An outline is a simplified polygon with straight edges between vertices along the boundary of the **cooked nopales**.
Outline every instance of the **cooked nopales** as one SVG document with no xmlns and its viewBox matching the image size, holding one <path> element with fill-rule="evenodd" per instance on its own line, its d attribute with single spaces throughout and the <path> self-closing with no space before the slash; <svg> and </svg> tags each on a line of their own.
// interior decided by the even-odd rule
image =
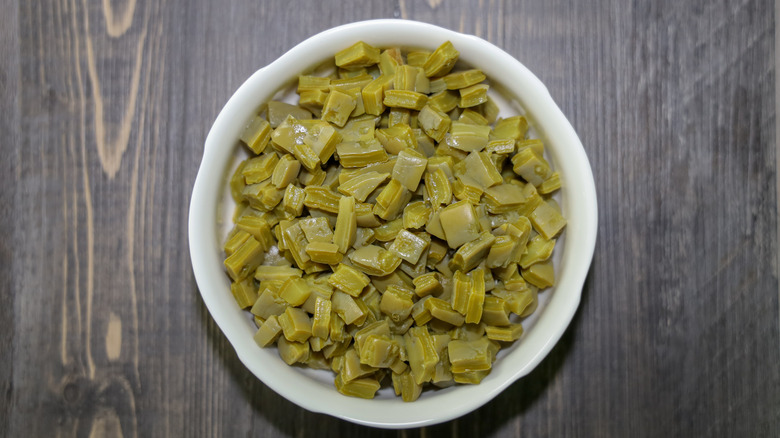
<svg viewBox="0 0 780 438">
<path fill-rule="evenodd" d="M 235 226 L 225 244 L 225 266 L 237 304 L 251 312 L 259 328 L 254 339 L 261 348 L 275 345 L 287 364 L 333 370 L 339 393 L 371 399 L 382 386 L 391 386 L 404 401 L 416 401 L 425 388 L 478 383 L 489 374 L 498 351 L 523 335 L 523 320 L 536 310 L 538 292 L 555 284 L 552 252 L 566 222 L 553 196 L 561 186 L 561 178 L 545 158 L 542 140 L 526 138 L 529 124 L 522 114 L 498 119 L 498 108 L 489 96 L 489 80 L 479 68 L 458 69 L 458 50 L 448 41 L 432 52 L 373 47 L 361 41 L 335 54 L 335 71 L 329 76 L 299 75 L 298 84 L 299 105 L 272 101 L 248 123 L 240 138 L 251 156 L 239 164 L 229 183 L 236 203 Z"/>
</svg>

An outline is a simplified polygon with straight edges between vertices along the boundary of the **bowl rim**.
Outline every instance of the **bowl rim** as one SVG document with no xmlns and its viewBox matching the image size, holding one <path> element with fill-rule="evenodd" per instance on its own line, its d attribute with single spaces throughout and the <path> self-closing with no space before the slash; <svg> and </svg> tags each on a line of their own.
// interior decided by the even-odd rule
<svg viewBox="0 0 780 438">
<path fill-rule="evenodd" d="M 188 237 L 193 273 L 204 303 L 242 362 L 253 374 L 282 397 L 310 411 L 322 413 L 363 425 L 396 429 L 432 425 L 459 417 L 480 407 L 537 366 L 563 335 L 579 305 L 582 291 L 595 249 L 597 226 L 597 206 L 595 184 L 587 156 L 578 136 L 541 81 L 515 58 L 491 43 L 480 38 L 418 21 L 394 19 L 380 19 L 354 22 L 329 29 L 309 37 L 266 66 L 256 71 L 236 90 L 219 113 L 206 138 L 202 160 L 194 184 L 189 208 Z M 534 329 L 527 332 L 535 336 L 531 354 L 521 359 L 503 362 L 509 355 L 496 363 L 493 372 L 479 385 L 459 385 L 456 391 L 438 390 L 436 395 L 410 403 L 400 404 L 395 400 L 363 400 L 340 395 L 334 388 L 298 381 L 302 373 L 277 358 L 270 361 L 268 351 L 257 347 L 235 302 L 224 298 L 224 290 L 230 297 L 229 282 L 222 267 L 220 237 L 217 232 L 217 209 L 228 157 L 222 151 L 233 148 L 224 144 L 225 132 L 234 132 L 248 120 L 247 108 L 255 108 L 269 99 L 291 78 L 334 54 L 335 50 L 321 47 L 346 47 L 359 39 L 381 46 L 398 45 L 388 40 L 411 42 L 402 46 L 434 47 L 449 39 L 461 53 L 479 53 L 480 67 L 490 79 L 508 76 L 499 72 L 511 70 L 514 81 L 499 81 L 520 101 L 534 100 L 533 107 L 521 104 L 524 110 L 534 114 L 534 120 L 554 145 L 553 152 L 567 160 L 554 160 L 565 187 L 576 188 L 576 196 L 566 197 L 564 208 L 573 202 L 577 216 L 568 220 L 563 260 L 566 276 L 558 279 L 544 311 L 552 316 L 540 316 Z M 328 400 L 334 394 L 338 396 L 337 403 L 323 404 L 319 399 Z M 433 411 L 439 403 L 449 407 Z M 518 364 L 523 364 L 514 370 L 506 368 Z M 424 44 L 418 44 L 423 36 L 427 38 Z M 545 330 L 543 334 L 538 330 L 540 323 Z M 569 255 L 576 251 L 576 258 Z"/>
</svg>

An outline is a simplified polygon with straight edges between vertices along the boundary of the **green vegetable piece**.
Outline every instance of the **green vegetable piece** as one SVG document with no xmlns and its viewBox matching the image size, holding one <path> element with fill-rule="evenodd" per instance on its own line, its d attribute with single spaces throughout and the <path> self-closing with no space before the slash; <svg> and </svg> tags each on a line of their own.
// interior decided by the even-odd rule
<svg viewBox="0 0 780 438">
<path fill-rule="evenodd" d="M 456 248 L 479 237 L 479 232 L 480 228 L 477 216 L 473 206 L 466 201 L 460 201 L 447 206 L 440 211 L 440 220 L 448 245 L 452 248 Z"/>
<path fill-rule="evenodd" d="M 356 203 L 355 207 L 357 218 L 357 225 L 360 227 L 379 227 L 383 223 L 373 214 L 373 206 L 368 203 Z"/>
<path fill-rule="evenodd" d="M 468 87 L 479 83 L 485 80 L 486 78 L 485 74 L 480 70 L 476 69 L 471 69 L 455 73 L 451 73 L 441 78 L 445 83 L 448 90 L 454 90 Z"/>
<path fill-rule="evenodd" d="M 439 355 L 437 354 L 433 339 L 429 331 L 427 326 L 410 328 L 404 336 L 410 369 L 415 383 L 420 384 L 430 381 L 432 377 L 436 363 L 439 361 Z"/>
<path fill-rule="evenodd" d="M 299 268 L 305 270 L 311 267 L 311 259 L 305 251 L 305 248 L 308 243 L 300 226 L 297 222 L 296 222 L 283 229 L 281 236 L 281 240 L 286 248 L 289 250 L 295 262 Z"/>
<path fill-rule="evenodd" d="M 391 177 L 401 183 L 404 187 L 410 191 L 415 191 L 419 184 L 421 178 L 427 167 L 427 158 L 418 152 L 411 149 L 404 149 L 398 153 L 398 157 L 395 163 Z"/>
<path fill-rule="evenodd" d="M 461 108 L 467 108 L 474 107 L 483 103 L 487 102 L 487 92 L 490 87 L 486 84 L 479 84 L 459 89 L 460 95 L 460 101 L 458 105 Z"/>
<path fill-rule="evenodd" d="M 429 103 L 429 104 L 422 108 L 418 116 L 418 122 L 425 133 L 437 142 L 441 142 L 450 128 L 451 120 L 445 113 L 437 109 Z"/>
<path fill-rule="evenodd" d="M 339 161 L 342 166 L 348 168 L 364 167 L 373 164 L 385 162 L 388 158 L 386 151 L 377 140 L 366 142 L 343 142 L 336 146 L 339 157 Z"/>
<path fill-rule="evenodd" d="M 388 335 L 380 335 L 372 334 L 365 339 L 364 344 L 360 349 L 360 362 L 366 365 L 377 368 L 389 368 L 399 356 L 400 352 L 400 347 L 397 341 Z"/>
<path fill-rule="evenodd" d="M 453 256 L 452 261 L 451 269 L 461 270 L 467 272 L 477 266 L 487 255 L 496 238 L 490 231 L 485 231 L 479 234 L 477 238 L 471 241 L 467 242 L 460 246 Z"/>
<path fill-rule="evenodd" d="M 279 291 L 279 296 L 292 306 L 299 306 L 303 304 L 309 296 L 311 292 L 311 290 L 304 279 L 295 277 L 290 277 L 283 283 Z"/>
<path fill-rule="evenodd" d="M 374 230 L 370 228 L 358 227 L 356 233 L 356 239 L 352 246 L 355 249 L 365 246 L 371 243 L 376 240 Z M 356 215 L 357 217 L 357 210 Z"/>
<path fill-rule="evenodd" d="M 269 288 L 265 288 L 259 295 L 251 309 L 251 313 L 267 320 L 272 316 L 277 316 L 282 314 L 289 305 L 288 303 Z"/>
<path fill-rule="evenodd" d="M 341 184 L 337 189 L 340 193 L 354 197 L 358 202 L 364 202 L 372 192 L 391 175 L 388 173 L 380 173 L 371 171 L 357 176 Z"/>
<path fill-rule="evenodd" d="M 437 239 L 432 239 L 431 243 L 429 247 L 427 264 L 429 268 L 430 267 L 434 266 L 438 263 L 447 255 L 448 247 L 445 243 Z"/>
<path fill-rule="evenodd" d="M 309 315 L 302 309 L 295 307 L 287 307 L 284 313 L 278 317 L 278 321 L 283 331 L 284 338 L 292 342 L 306 342 L 311 335 L 312 325 Z"/>
<path fill-rule="evenodd" d="M 498 139 L 511 139 L 515 141 L 523 139 L 528 131 L 528 123 L 524 116 L 519 115 L 506 118 L 499 121 L 494 125 L 492 136 Z"/>
<path fill-rule="evenodd" d="M 247 277 L 246 279 L 231 283 L 231 292 L 240 308 L 245 309 L 252 306 L 256 300 L 258 295 L 253 281 L 251 277 Z"/>
<path fill-rule="evenodd" d="M 406 230 L 401 230 L 393 242 L 388 249 L 391 252 L 402 259 L 412 264 L 416 264 L 420 257 L 427 248 L 430 243 Z"/>
<path fill-rule="evenodd" d="M 379 63 L 380 59 L 380 50 L 362 41 L 359 41 L 351 46 L 336 53 L 335 56 L 335 62 L 338 67 L 344 68 L 350 70 L 354 70 L 370 66 Z"/>
<path fill-rule="evenodd" d="M 452 308 L 464 316 L 466 314 L 468 299 L 472 289 L 472 278 L 461 271 L 455 271 L 453 277 L 453 286 L 451 302 Z"/>
<path fill-rule="evenodd" d="M 373 399 L 376 393 L 379 389 L 381 385 L 375 378 L 359 378 L 346 382 L 345 383 L 340 373 L 335 379 L 335 385 L 337 390 L 342 394 L 349 396 L 367 399 Z"/>
<path fill-rule="evenodd" d="M 411 373 L 411 370 L 407 368 L 400 373 L 392 373 L 392 382 L 396 395 L 401 395 L 403 402 L 412 402 L 418 399 L 423 389 L 421 384 L 417 384 Z"/>
<path fill-rule="evenodd" d="M 293 154 L 295 144 L 303 144 L 303 139 L 307 133 L 307 128 L 302 122 L 291 115 L 288 115 L 273 131 L 271 135 L 271 142 L 285 152 Z"/>
<path fill-rule="evenodd" d="M 516 174 L 521 176 L 528 182 L 536 186 L 540 185 L 551 176 L 552 172 L 547 162 L 542 156 L 538 155 L 529 147 L 520 151 L 512 157 L 513 170 Z"/>
<path fill-rule="evenodd" d="M 342 142 L 362 142 L 367 143 L 375 140 L 375 123 L 376 117 L 369 115 L 364 115 L 359 117 L 353 117 L 338 131 L 342 137 Z"/>
<path fill-rule="evenodd" d="M 236 222 L 236 229 L 250 233 L 261 245 L 263 251 L 268 251 L 276 243 L 271 231 L 271 227 L 270 226 L 263 217 L 251 215 L 242 215 Z"/>
<path fill-rule="evenodd" d="M 284 189 L 285 188 L 294 181 L 298 174 L 301 166 L 299 161 L 295 159 L 292 155 L 284 154 L 277 162 L 272 174 L 271 179 L 273 185 L 280 189 Z"/>
<path fill-rule="evenodd" d="M 407 189 L 397 180 L 391 179 L 389 183 L 382 190 L 377 197 L 373 212 L 379 217 L 386 220 L 391 220 L 397 217 L 401 212 L 412 196 Z"/>
<path fill-rule="evenodd" d="M 502 183 L 503 180 L 498 170 L 492 163 L 488 154 L 484 152 L 477 152 L 475 151 L 470 153 L 468 157 L 464 161 L 466 174 L 475 180 L 484 188 L 491 187 Z"/>
<path fill-rule="evenodd" d="M 299 99 L 299 105 L 311 112 L 317 117 L 321 117 L 321 112 L 326 100 L 329 92 L 320 90 L 309 90 L 307 91 L 301 91 Z"/>
<path fill-rule="evenodd" d="M 253 337 L 258 346 L 262 347 L 266 347 L 276 342 L 279 337 L 282 333 L 282 327 L 280 326 L 276 316 L 272 315 L 261 324 L 258 330 Z"/>
<path fill-rule="evenodd" d="M 439 93 L 443 91 L 447 91 L 446 87 L 446 83 L 444 82 L 443 78 L 439 78 L 435 79 L 431 79 L 429 85 L 429 92 L 435 94 Z"/>
<path fill-rule="evenodd" d="M 543 195 L 547 195 L 552 193 L 561 188 L 560 176 L 558 172 L 553 172 L 544 182 L 537 187 L 539 193 Z"/>
<path fill-rule="evenodd" d="M 350 94 L 334 89 L 329 94 L 323 107 L 321 119 L 341 127 L 345 125 L 352 112 L 357 107 L 357 100 Z"/>
<path fill-rule="evenodd" d="M 410 65 L 400 65 L 396 68 L 393 83 L 393 89 L 400 90 L 412 91 L 425 94 L 429 93 L 429 81 L 422 68 Z"/>
<path fill-rule="evenodd" d="M 479 113 L 469 108 L 463 110 L 458 118 L 458 122 L 468 124 L 474 125 L 485 126 L 489 125 L 486 119 Z"/>
<path fill-rule="evenodd" d="M 330 227 L 328 220 L 323 217 L 308 217 L 297 221 L 308 242 L 324 242 L 328 243 L 333 241 L 333 232 Z"/>
<path fill-rule="evenodd" d="M 424 175 L 424 179 L 426 191 L 429 201 L 432 205 L 435 208 L 442 204 L 448 204 L 452 198 L 452 187 L 447 176 L 441 168 L 437 168 L 435 171 L 428 170 Z"/>
<path fill-rule="evenodd" d="M 369 245 L 360 248 L 349 254 L 350 259 L 356 268 L 368 275 L 373 276 L 383 276 L 391 273 L 401 264 L 401 259 L 392 253 L 380 247 L 373 245 Z"/>
<path fill-rule="evenodd" d="M 459 53 L 454 47 L 451 42 L 447 41 L 437 48 L 426 60 L 423 66 L 426 76 L 431 77 L 435 77 L 442 76 L 450 72 L 458 60 Z"/>
<path fill-rule="evenodd" d="M 318 186 L 322 184 L 327 176 L 326 171 L 316 166 L 313 170 L 302 169 L 299 174 L 299 181 L 302 185 L 307 186 Z"/>
<path fill-rule="evenodd" d="M 367 323 L 354 334 L 354 346 L 356 350 L 362 358 L 363 354 L 364 346 L 369 336 L 373 335 L 390 337 L 392 335 L 388 321 L 385 318 L 371 323 Z"/>
<path fill-rule="evenodd" d="M 247 184 L 256 184 L 270 178 L 279 159 L 275 153 L 271 153 L 269 154 L 264 154 L 260 156 L 248 159 L 243 169 L 242 173 Z"/>
<path fill-rule="evenodd" d="M 276 128 L 282 124 L 286 120 L 290 117 L 296 120 L 308 120 L 312 118 L 312 114 L 307 110 L 298 106 L 279 101 L 270 101 L 267 108 L 268 120 L 272 128 Z"/>
<path fill-rule="evenodd" d="M 489 370 L 491 368 L 494 357 L 499 347 L 495 342 L 490 340 L 486 337 L 481 337 L 475 340 L 467 340 L 455 339 L 450 341 L 447 348 L 452 370 L 455 374 Z"/>
<path fill-rule="evenodd" d="M 380 226 L 375 228 L 375 236 L 377 241 L 383 242 L 387 242 L 392 240 L 396 238 L 400 232 L 400 231 L 404 229 L 403 221 L 402 217 L 394 220 L 389 221 L 384 224 Z"/>
<path fill-rule="evenodd" d="M 514 140 L 510 139 L 495 139 L 488 142 L 486 146 L 486 152 L 492 154 L 505 155 L 509 155 L 515 152 L 515 144 Z"/>
<path fill-rule="evenodd" d="M 422 109 L 427 101 L 427 95 L 413 91 L 392 89 L 394 90 L 386 90 L 383 102 L 385 106 L 393 108 L 404 108 L 418 111 Z"/>
<path fill-rule="evenodd" d="M 392 127 L 401 124 L 406 125 L 410 125 L 411 121 L 411 110 L 404 108 L 397 107 L 399 108 L 391 108 L 387 117 L 387 126 Z"/>
<path fill-rule="evenodd" d="M 328 242 L 311 242 L 306 245 L 305 250 L 313 262 L 334 265 L 340 263 L 344 255 L 339 251 L 339 247 L 335 244 Z"/>
<path fill-rule="evenodd" d="M 461 122 L 452 122 L 450 128 L 450 135 L 445 140 L 446 144 L 451 147 L 466 152 L 479 151 L 485 148 L 489 140 L 490 126 L 473 125 Z"/>
<path fill-rule="evenodd" d="M 496 236 L 496 239 L 490 249 L 486 259 L 486 267 L 491 268 L 505 267 L 511 260 L 512 252 L 515 247 L 515 243 L 511 237 L 507 235 Z"/>
<path fill-rule="evenodd" d="M 538 139 L 528 139 L 526 140 L 520 140 L 516 141 L 516 147 L 518 153 L 526 149 L 531 149 L 537 156 L 544 157 L 544 145 L 542 141 Z"/>
<path fill-rule="evenodd" d="M 334 127 L 327 123 L 318 123 L 311 127 L 303 138 L 303 143 L 309 146 L 317 156 L 322 164 L 326 164 L 335 151 L 337 146 L 342 140 L 342 136 Z"/>
<path fill-rule="evenodd" d="M 532 265 L 549 259 L 552 254 L 556 242 L 554 239 L 550 240 L 541 235 L 537 235 L 529 241 L 525 251 L 522 255 L 519 261 L 520 266 L 526 269 Z"/>
<path fill-rule="evenodd" d="M 254 278 L 259 281 L 278 281 L 282 282 L 291 277 L 301 277 L 303 272 L 299 269 L 289 266 L 273 266 L 261 265 L 255 271 Z"/>
<path fill-rule="evenodd" d="M 507 326 L 510 324 L 509 315 L 509 309 L 505 301 L 498 297 L 490 295 L 484 297 L 481 321 L 485 323 L 489 326 Z"/>
<path fill-rule="evenodd" d="M 247 232 L 240 229 L 238 229 L 231 234 L 224 246 L 225 253 L 228 257 L 239 248 L 251 235 L 251 234 Z"/>
<path fill-rule="evenodd" d="M 490 339 L 495 341 L 510 342 L 515 341 L 521 337 L 523 333 L 523 328 L 521 324 L 517 323 L 501 327 L 491 326 L 486 326 L 486 336 Z"/>
<path fill-rule="evenodd" d="M 430 313 L 432 317 L 455 326 L 459 326 L 463 325 L 465 320 L 464 316 L 453 309 L 450 303 L 441 299 L 434 297 L 430 297 L 425 303 L 425 307 Z"/>
<path fill-rule="evenodd" d="M 317 186 L 307 186 L 304 190 L 305 195 L 303 203 L 306 207 L 321 210 L 330 213 L 338 213 L 339 205 L 341 196 L 325 188 Z"/>
<path fill-rule="evenodd" d="M 383 102 L 385 93 L 392 86 L 394 77 L 390 75 L 382 75 L 370 82 L 363 88 L 361 92 L 364 105 L 364 109 L 367 114 L 376 115 L 380 115 L 384 112 L 386 107 Z"/>
<path fill-rule="evenodd" d="M 403 228 L 410 229 L 416 229 L 426 225 L 432 212 L 431 208 L 427 204 L 422 201 L 417 201 L 409 204 L 404 208 L 403 215 Z"/>
<path fill-rule="evenodd" d="M 388 128 L 382 129 L 376 131 L 376 137 L 388 153 L 396 154 L 408 148 L 415 149 L 418 147 L 415 133 L 409 125 L 404 123 L 400 123 Z"/>
<path fill-rule="evenodd" d="M 479 384 L 486 376 L 490 374 L 490 369 L 482 371 L 474 371 L 462 373 L 453 373 L 453 379 L 455 383 L 464 384 Z"/>
<path fill-rule="evenodd" d="M 488 96 L 487 101 L 476 107 L 476 108 L 483 116 L 487 120 L 489 124 L 495 123 L 498 117 L 500 110 L 497 104 Z"/>
<path fill-rule="evenodd" d="M 309 75 L 298 75 L 298 84 L 297 91 L 299 94 L 305 91 L 311 91 L 313 90 L 329 92 L 330 78 L 328 77 L 324 77 Z"/>
<path fill-rule="evenodd" d="M 551 239 L 557 235 L 566 225 L 566 219 L 554 208 L 545 202 L 541 202 L 528 217 L 535 230 L 546 239 Z"/>
<path fill-rule="evenodd" d="M 333 311 L 347 324 L 351 324 L 355 323 L 366 316 L 365 312 L 357 303 L 355 298 L 341 291 L 334 291 L 334 292 L 331 298 Z"/>
<path fill-rule="evenodd" d="M 262 153 L 266 147 L 270 139 L 271 129 L 271 125 L 263 118 L 257 115 L 247 126 L 242 133 L 239 139 L 245 144 L 256 154 Z"/>
<path fill-rule="evenodd" d="M 303 189 L 293 185 L 288 185 L 285 189 L 282 202 L 283 204 L 284 211 L 295 216 L 299 216 L 302 212 L 305 193 Z"/>
<path fill-rule="evenodd" d="M 355 241 L 356 237 L 357 221 L 357 215 L 355 209 L 355 198 L 351 196 L 345 196 L 340 198 L 337 219 L 333 239 L 339 253 L 345 254 Z"/>
<path fill-rule="evenodd" d="M 551 260 L 547 260 L 547 261 L 536 263 L 527 268 L 522 269 L 522 275 L 525 280 L 538 288 L 543 289 L 554 285 L 555 281 L 553 264 Z"/>
<path fill-rule="evenodd" d="M 442 90 L 444 91 L 439 91 L 429 97 L 427 105 L 434 109 L 443 113 L 448 113 L 457 107 L 460 100 L 459 94 L 448 90 Z M 432 81 L 431 84 L 432 86 L 435 81 Z"/>
<path fill-rule="evenodd" d="M 305 144 L 296 144 L 293 149 L 293 153 L 300 163 L 308 170 L 313 170 L 320 167 L 320 161 L 318 156 L 310 146 L 304 143 Z"/>
<path fill-rule="evenodd" d="M 296 363 L 303 363 L 308 360 L 310 353 L 309 343 L 303 342 L 295 342 L 287 340 L 284 336 L 278 337 L 277 346 L 279 354 L 283 361 L 289 365 L 292 365 Z"/>
<path fill-rule="evenodd" d="M 423 297 L 431 295 L 438 295 L 443 291 L 442 286 L 435 272 L 428 272 L 413 279 L 413 283 L 415 287 L 414 291 L 417 296 L 422 298 Z"/>
<path fill-rule="evenodd" d="M 243 191 L 246 185 L 245 179 L 243 175 L 243 170 L 246 164 L 246 160 L 240 162 L 233 174 L 230 180 L 230 185 L 231 195 L 233 199 L 237 204 L 243 201 Z"/>
<path fill-rule="evenodd" d="M 411 51 L 407 53 L 407 62 L 409 65 L 416 66 L 420 67 L 424 65 L 424 64 L 431 52 L 426 51 L 414 50 L 416 51 Z"/>
<path fill-rule="evenodd" d="M 522 215 L 529 214 L 543 201 L 532 184 L 528 184 L 521 186 L 514 184 L 502 184 L 485 189 L 484 196 L 484 200 L 488 211 L 492 214 L 499 214 L 511 211 L 516 211 Z"/>
<path fill-rule="evenodd" d="M 264 260 L 265 254 L 261 244 L 254 237 L 249 237 L 239 248 L 225 259 L 224 264 L 229 276 L 235 281 L 243 279 L 250 275 Z"/>
<path fill-rule="evenodd" d="M 483 307 L 485 296 L 485 290 L 484 271 L 481 267 L 471 272 L 472 286 L 467 298 L 465 320 L 466 323 L 479 323 L 481 319 L 483 311 Z"/>
</svg>

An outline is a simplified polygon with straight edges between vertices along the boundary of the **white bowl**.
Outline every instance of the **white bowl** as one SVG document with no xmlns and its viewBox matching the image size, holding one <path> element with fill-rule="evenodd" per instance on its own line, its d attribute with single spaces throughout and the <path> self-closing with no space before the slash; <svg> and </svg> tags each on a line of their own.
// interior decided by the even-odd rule
<svg viewBox="0 0 780 438">
<path fill-rule="evenodd" d="M 597 207 L 594 181 L 587 157 L 579 138 L 540 80 L 510 55 L 484 40 L 420 22 L 397 20 L 374 20 L 354 23 L 327 30 L 304 41 L 267 66 L 254 73 L 231 97 L 218 116 L 207 137 L 202 162 L 193 188 L 189 219 L 189 243 L 194 274 L 205 304 L 247 368 L 274 391 L 303 408 L 365 425 L 388 428 L 418 427 L 447 421 L 465 414 L 485 404 L 518 379 L 528 374 L 549 352 L 568 326 L 580 302 L 581 291 L 594 251 L 597 226 Z M 483 70 L 491 82 L 491 90 L 501 90 L 502 96 L 495 96 L 503 109 L 526 114 L 534 135 L 544 140 L 550 160 L 560 173 L 562 182 L 559 201 L 568 224 L 555 253 L 557 285 L 540 294 L 540 305 L 532 318 L 524 322 L 525 334 L 509 348 L 502 350 L 490 374 L 478 385 L 457 385 L 446 389 L 425 391 L 417 401 L 406 404 L 389 389 L 382 390 L 373 401 L 339 395 L 334 386 L 332 373 L 287 366 L 279 357 L 275 348 L 260 348 L 253 342 L 254 323 L 237 305 L 230 292 L 230 282 L 224 271 L 222 246 L 229 227 L 233 204 L 227 189 L 229 175 L 242 152 L 237 140 L 243 128 L 261 106 L 290 87 L 300 73 L 310 70 L 333 56 L 335 52 L 360 40 L 375 46 L 434 49 L 449 39 L 459 52 L 462 61 Z"/>
</svg>

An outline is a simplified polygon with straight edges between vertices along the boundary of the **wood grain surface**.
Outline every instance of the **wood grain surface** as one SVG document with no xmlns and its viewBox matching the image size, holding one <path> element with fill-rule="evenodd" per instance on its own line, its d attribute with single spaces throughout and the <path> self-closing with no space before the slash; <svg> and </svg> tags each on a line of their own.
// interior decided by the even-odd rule
<svg viewBox="0 0 780 438">
<path fill-rule="evenodd" d="M 0 0 L 0 183 L 0 436 L 227 436 L 451 436 L 474 437 L 539 436 L 704 436 L 755 437 L 780 435 L 780 345 L 778 289 L 775 3 L 768 1 L 447 1 L 268 1 Z M 581 306 L 565 335 L 538 368 L 482 408 L 450 423 L 406 431 L 376 431 L 303 410 L 279 397 L 246 370 L 205 309 L 192 274 L 187 243 L 187 214 L 190 193 L 209 127 L 230 95 L 249 75 L 307 37 L 336 25 L 380 16 L 419 20 L 483 37 L 515 56 L 541 78 L 579 133 L 592 164 L 599 198 L 599 238 Z"/>
</svg>

